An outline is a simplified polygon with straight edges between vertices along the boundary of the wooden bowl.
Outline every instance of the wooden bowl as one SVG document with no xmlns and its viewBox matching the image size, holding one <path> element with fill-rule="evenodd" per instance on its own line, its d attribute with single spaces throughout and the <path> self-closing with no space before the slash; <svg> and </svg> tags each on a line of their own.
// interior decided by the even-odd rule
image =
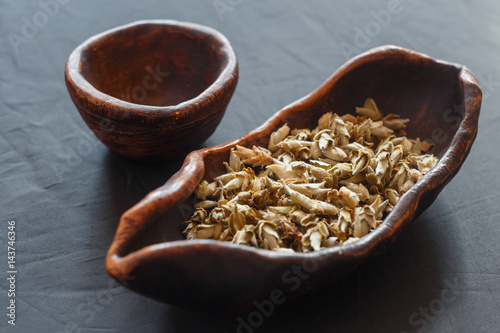
<svg viewBox="0 0 500 333">
<path fill-rule="evenodd" d="M 365 260 L 380 253 L 393 243 L 407 225 L 429 207 L 443 188 L 459 170 L 467 155 L 476 136 L 481 100 L 481 92 L 476 79 L 467 67 L 431 59 L 425 55 L 394 46 L 383 46 L 371 50 L 349 61 L 338 70 L 315 91 L 278 112 L 259 128 L 234 141 L 189 153 L 182 168 L 163 186 L 153 191 L 123 215 L 106 259 L 106 267 L 109 274 L 135 291 L 166 302 L 195 309 L 228 312 L 246 311 L 258 304 L 278 303 L 293 299 L 327 285 L 351 272 Z M 408 130 L 409 137 L 417 137 L 435 142 L 435 153 L 440 159 L 437 165 L 403 196 L 381 226 L 355 243 L 308 253 L 280 253 L 212 240 L 182 240 L 181 224 L 193 210 L 193 191 L 202 178 L 211 179 L 225 171 L 222 162 L 228 160 L 229 150 L 237 144 L 249 147 L 253 145 L 267 145 L 269 135 L 285 123 L 292 128 L 315 127 L 320 116 L 325 112 L 333 111 L 339 114 L 352 113 L 355 107 L 361 105 L 368 96 L 374 98 L 383 112 L 396 113 L 411 120 Z M 470 198 L 463 196 L 463 204 Z"/>
<path fill-rule="evenodd" d="M 137 21 L 105 32 L 85 41 L 72 52 L 66 64 L 65 73 L 66 84 L 70 95 L 83 119 L 101 141 L 112 150 L 128 158 L 139 160 L 162 160 L 177 157 L 194 149 L 212 134 L 222 118 L 237 84 L 238 74 L 237 58 L 228 40 L 216 30 L 196 24 L 165 20 Z"/>
</svg>

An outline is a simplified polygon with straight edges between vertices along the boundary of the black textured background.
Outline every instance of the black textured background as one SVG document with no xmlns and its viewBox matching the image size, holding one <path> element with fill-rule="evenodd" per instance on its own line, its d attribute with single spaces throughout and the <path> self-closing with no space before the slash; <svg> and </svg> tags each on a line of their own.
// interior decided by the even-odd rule
<svg viewBox="0 0 500 333">
<path fill-rule="evenodd" d="M 59 7 L 36 32 L 31 31 L 19 46 L 12 43 L 13 34 L 23 37 L 24 22 L 43 18 L 43 5 L 38 1 L 14 1 L 0 0 L 0 310 L 0 332 L 238 332 L 238 317 L 192 312 L 156 302 L 119 287 L 104 271 L 104 258 L 121 214 L 153 189 L 165 182 L 183 161 L 156 164 L 131 162 L 110 152 L 90 133 L 68 96 L 63 77 L 64 64 L 70 52 L 85 39 L 104 30 L 140 19 L 165 18 L 196 22 L 218 29 L 231 41 L 239 60 L 240 78 L 235 94 L 217 131 L 204 145 L 209 146 L 236 138 L 255 128 L 283 106 L 302 97 L 318 86 L 351 56 L 379 45 L 394 44 L 426 53 L 433 57 L 466 65 L 476 74 L 482 86 L 484 96 L 478 137 L 463 168 L 428 210 L 410 226 L 387 252 L 364 265 L 347 278 L 328 289 L 292 304 L 279 306 L 254 332 L 500 332 L 500 232 L 499 187 L 500 65 L 500 3 L 493 1 L 417 1 L 403 0 L 387 22 L 376 23 L 375 13 L 388 9 L 388 3 L 381 1 L 259 1 L 244 0 L 188 1 L 135 1 L 61 0 Z M 15 328 L 7 324 L 7 223 L 16 220 L 17 242 L 17 315 Z M 364 28 L 373 29 L 373 37 L 363 40 L 355 37 Z M 346 51 L 347 44 L 355 48 Z"/>
</svg>

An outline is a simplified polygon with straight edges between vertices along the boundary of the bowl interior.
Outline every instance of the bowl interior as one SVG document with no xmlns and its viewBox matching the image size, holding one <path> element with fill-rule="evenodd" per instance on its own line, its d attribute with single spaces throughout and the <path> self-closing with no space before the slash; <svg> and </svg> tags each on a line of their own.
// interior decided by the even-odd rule
<svg viewBox="0 0 500 333">
<path fill-rule="evenodd" d="M 228 56 L 221 51 L 222 42 L 212 35 L 206 32 L 178 25 L 154 24 L 140 24 L 107 33 L 92 41 L 82 50 L 82 64 L 80 70 L 83 77 L 98 90 L 119 99 L 132 103 L 156 106 L 169 106 L 178 104 L 198 96 L 216 80 L 228 62 Z"/>
<path fill-rule="evenodd" d="M 314 128 L 322 114 L 332 111 L 342 115 L 348 113 L 355 114 L 355 106 L 362 106 L 366 97 L 372 97 L 384 114 L 394 113 L 410 119 L 407 130 L 409 138 L 419 138 L 433 143 L 432 153 L 441 158 L 450 146 L 453 138 L 464 115 L 463 96 L 459 83 L 460 68 L 453 65 L 436 62 L 430 60 L 421 62 L 407 62 L 407 58 L 394 62 L 384 58 L 371 61 L 351 69 L 333 80 L 332 84 L 324 84 L 314 95 L 285 108 L 285 112 L 279 111 L 283 116 L 273 117 L 265 127 L 238 140 L 238 144 L 250 147 L 256 145 L 267 147 L 270 133 L 286 123 L 292 128 Z M 151 244 L 183 239 L 181 222 L 189 219 L 196 199 L 193 195 L 182 203 L 165 213 L 145 230 L 136 234 L 134 239 L 130 244 L 129 253 Z M 228 161 L 231 144 L 215 149 L 208 148 L 208 152 L 204 154 L 205 173 L 204 178 L 210 180 L 225 172 L 224 162 Z"/>
</svg>

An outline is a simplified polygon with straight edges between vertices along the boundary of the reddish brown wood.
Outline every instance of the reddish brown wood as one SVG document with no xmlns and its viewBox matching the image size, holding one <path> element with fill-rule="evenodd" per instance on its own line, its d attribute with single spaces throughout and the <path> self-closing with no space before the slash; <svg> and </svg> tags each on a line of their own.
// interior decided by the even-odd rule
<svg viewBox="0 0 500 333">
<path fill-rule="evenodd" d="M 71 54 L 66 64 L 65 77 L 68 90 L 72 99 L 83 119 L 101 141 L 112 150 L 128 158 L 140 160 L 163 160 L 184 155 L 197 147 L 212 134 L 222 118 L 237 84 L 238 74 L 237 58 L 228 40 L 216 30 L 200 25 L 167 20 L 138 21 L 137 22 L 110 30 L 89 39 L 76 48 Z"/>
<path fill-rule="evenodd" d="M 106 267 L 109 274 L 138 292 L 163 301 L 199 310 L 237 312 L 252 309 L 254 301 L 269 300 L 272 290 L 280 290 L 289 301 L 309 292 L 317 290 L 351 272 L 365 260 L 383 251 L 395 241 L 405 227 L 431 204 L 442 189 L 459 170 L 467 155 L 476 136 L 481 100 L 481 91 L 474 75 L 464 66 L 434 60 L 425 55 L 394 46 L 382 46 L 369 51 L 347 62 L 314 92 L 279 111 L 263 125 L 237 140 L 189 154 L 181 170 L 163 186 L 152 192 L 123 215 L 106 259 Z M 423 139 L 433 139 L 436 143 L 435 153 L 440 157 L 439 164 L 403 196 L 380 228 L 351 245 L 330 248 L 308 254 L 284 254 L 217 241 L 188 241 L 181 238 L 182 213 L 192 206 L 192 192 L 203 177 L 211 178 L 224 172 L 222 162 L 227 161 L 229 149 L 237 144 L 249 147 L 256 144 L 266 145 L 269 134 L 283 124 L 288 123 L 290 127 L 314 127 L 322 113 L 334 111 L 340 114 L 352 113 L 355 106 L 362 105 L 366 97 L 374 97 L 383 112 L 397 113 L 412 119 L 408 131 L 410 136 L 418 136 Z M 298 265 L 308 272 L 308 278 L 298 279 L 292 270 Z"/>
</svg>

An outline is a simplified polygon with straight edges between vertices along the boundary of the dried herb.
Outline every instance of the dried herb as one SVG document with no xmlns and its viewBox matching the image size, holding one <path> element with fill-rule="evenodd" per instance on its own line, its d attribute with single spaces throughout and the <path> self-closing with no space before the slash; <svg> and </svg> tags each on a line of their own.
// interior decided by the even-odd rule
<svg viewBox="0 0 500 333">
<path fill-rule="evenodd" d="M 224 163 L 227 173 L 215 178 L 210 184 L 204 179 L 194 192 L 199 200 L 189 221 L 184 222 L 186 226 L 184 233 L 188 239 L 216 239 L 270 250 L 308 252 L 354 242 L 380 226 L 384 217 L 390 212 L 403 194 L 436 165 L 438 159 L 431 154 L 421 154 L 431 148 L 430 144 L 419 139 L 407 139 L 405 129 L 409 120 L 394 114 L 383 115 L 373 100 L 368 98 L 362 107 L 356 108 L 357 116 L 326 113 L 319 120 L 316 129 L 290 129 L 286 124 L 270 135 L 268 148 L 256 147 L 248 148 L 237 146 L 230 153 L 229 163 Z"/>
</svg>

